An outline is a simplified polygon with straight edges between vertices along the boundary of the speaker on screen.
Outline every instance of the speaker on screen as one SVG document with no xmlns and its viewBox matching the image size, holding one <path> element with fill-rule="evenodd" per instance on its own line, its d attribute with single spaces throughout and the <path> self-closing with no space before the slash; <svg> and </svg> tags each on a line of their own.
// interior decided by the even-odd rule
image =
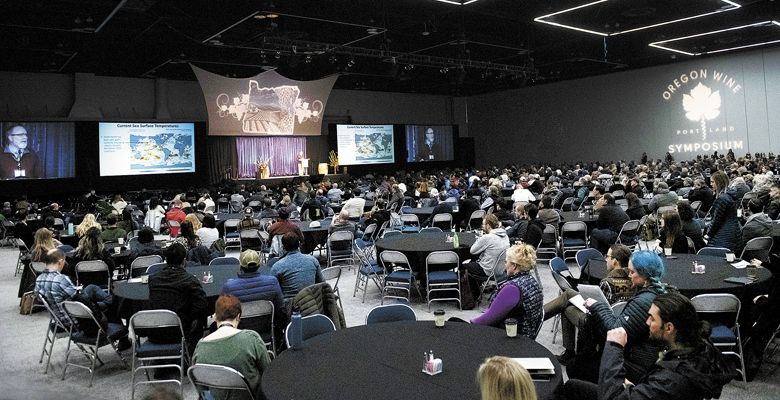
<svg viewBox="0 0 780 400">
<path fill-rule="evenodd" d="M 0 155 L 0 179 L 70 178 L 75 176 L 75 126 L 73 122 L 0 122 L 3 151 Z"/>
</svg>

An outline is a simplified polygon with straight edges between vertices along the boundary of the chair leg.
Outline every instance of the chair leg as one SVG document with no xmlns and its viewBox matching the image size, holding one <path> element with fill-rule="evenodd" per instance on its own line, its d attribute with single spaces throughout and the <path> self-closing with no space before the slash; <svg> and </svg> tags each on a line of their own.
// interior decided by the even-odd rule
<svg viewBox="0 0 780 400">
<path fill-rule="evenodd" d="M 72 340 L 69 337 L 68 344 L 66 349 L 66 353 L 65 362 L 63 368 L 63 370 L 61 380 L 64 380 L 66 372 L 68 365 L 70 353 L 70 348 Z"/>
</svg>

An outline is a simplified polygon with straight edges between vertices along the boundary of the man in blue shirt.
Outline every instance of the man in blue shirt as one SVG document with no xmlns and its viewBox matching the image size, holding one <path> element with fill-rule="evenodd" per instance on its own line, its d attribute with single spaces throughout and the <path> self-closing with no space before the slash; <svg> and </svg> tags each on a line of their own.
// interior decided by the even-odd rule
<svg viewBox="0 0 780 400">
<path fill-rule="evenodd" d="M 319 282 L 324 282 L 319 263 L 317 259 L 310 255 L 304 254 L 299 251 L 300 239 L 294 232 L 286 232 L 282 238 L 282 245 L 286 253 L 271 267 L 271 272 L 279 281 L 285 300 L 289 302 L 293 298 L 304 288 Z"/>
</svg>

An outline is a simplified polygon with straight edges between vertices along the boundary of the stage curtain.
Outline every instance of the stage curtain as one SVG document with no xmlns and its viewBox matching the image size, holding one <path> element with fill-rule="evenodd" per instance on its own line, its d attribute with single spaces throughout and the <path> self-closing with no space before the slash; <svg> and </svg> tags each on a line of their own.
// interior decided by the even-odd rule
<svg viewBox="0 0 780 400">
<path fill-rule="evenodd" d="M 37 131 L 37 138 L 39 142 L 36 147 L 34 142 L 32 145 L 43 165 L 44 176 L 49 178 L 68 177 L 75 177 L 75 163 L 74 157 L 75 141 L 74 126 L 72 122 L 52 123 L 41 123 L 33 124 L 28 129 L 28 133 L 32 134 L 31 129 Z"/>
<path fill-rule="evenodd" d="M 234 137 L 216 137 L 212 136 L 208 138 L 208 157 L 209 179 L 212 183 L 221 181 L 228 172 L 231 177 L 235 177 L 237 169 L 236 152 L 236 141 Z"/>
<path fill-rule="evenodd" d="M 298 153 L 302 151 L 306 154 L 306 137 L 235 137 L 239 178 L 255 178 L 257 171 L 256 162 L 261 159 L 269 160 L 270 176 L 289 176 L 298 174 L 297 159 Z M 308 169 L 312 171 L 311 162 Z"/>
</svg>

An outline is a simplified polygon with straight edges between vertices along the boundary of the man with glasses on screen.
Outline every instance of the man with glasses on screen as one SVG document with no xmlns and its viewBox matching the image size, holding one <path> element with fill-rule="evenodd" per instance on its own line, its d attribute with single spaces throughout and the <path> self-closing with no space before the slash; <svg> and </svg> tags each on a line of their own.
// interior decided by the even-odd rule
<svg viewBox="0 0 780 400">
<path fill-rule="evenodd" d="M 441 142 L 436 140 L 436 136 L 433 129 L 429 127 L 425 131 L 423 142 L 418 147 L 420 156 L 418 161 L 437 161 L 443 159 L 443 151 Z"/>
<path fill-rule="evenodd" d="M 28 144 L 28 132 L 26 128 L 21 125 L 15 124 L 5 131 L 5 141 L 4 151 L 0 156 L 0 176 L 3 179 L 26 178 L 38 178 L 43 176 L 42 166 L 38 157 L 33 151 L 27 148 Z"/>
</svg>

